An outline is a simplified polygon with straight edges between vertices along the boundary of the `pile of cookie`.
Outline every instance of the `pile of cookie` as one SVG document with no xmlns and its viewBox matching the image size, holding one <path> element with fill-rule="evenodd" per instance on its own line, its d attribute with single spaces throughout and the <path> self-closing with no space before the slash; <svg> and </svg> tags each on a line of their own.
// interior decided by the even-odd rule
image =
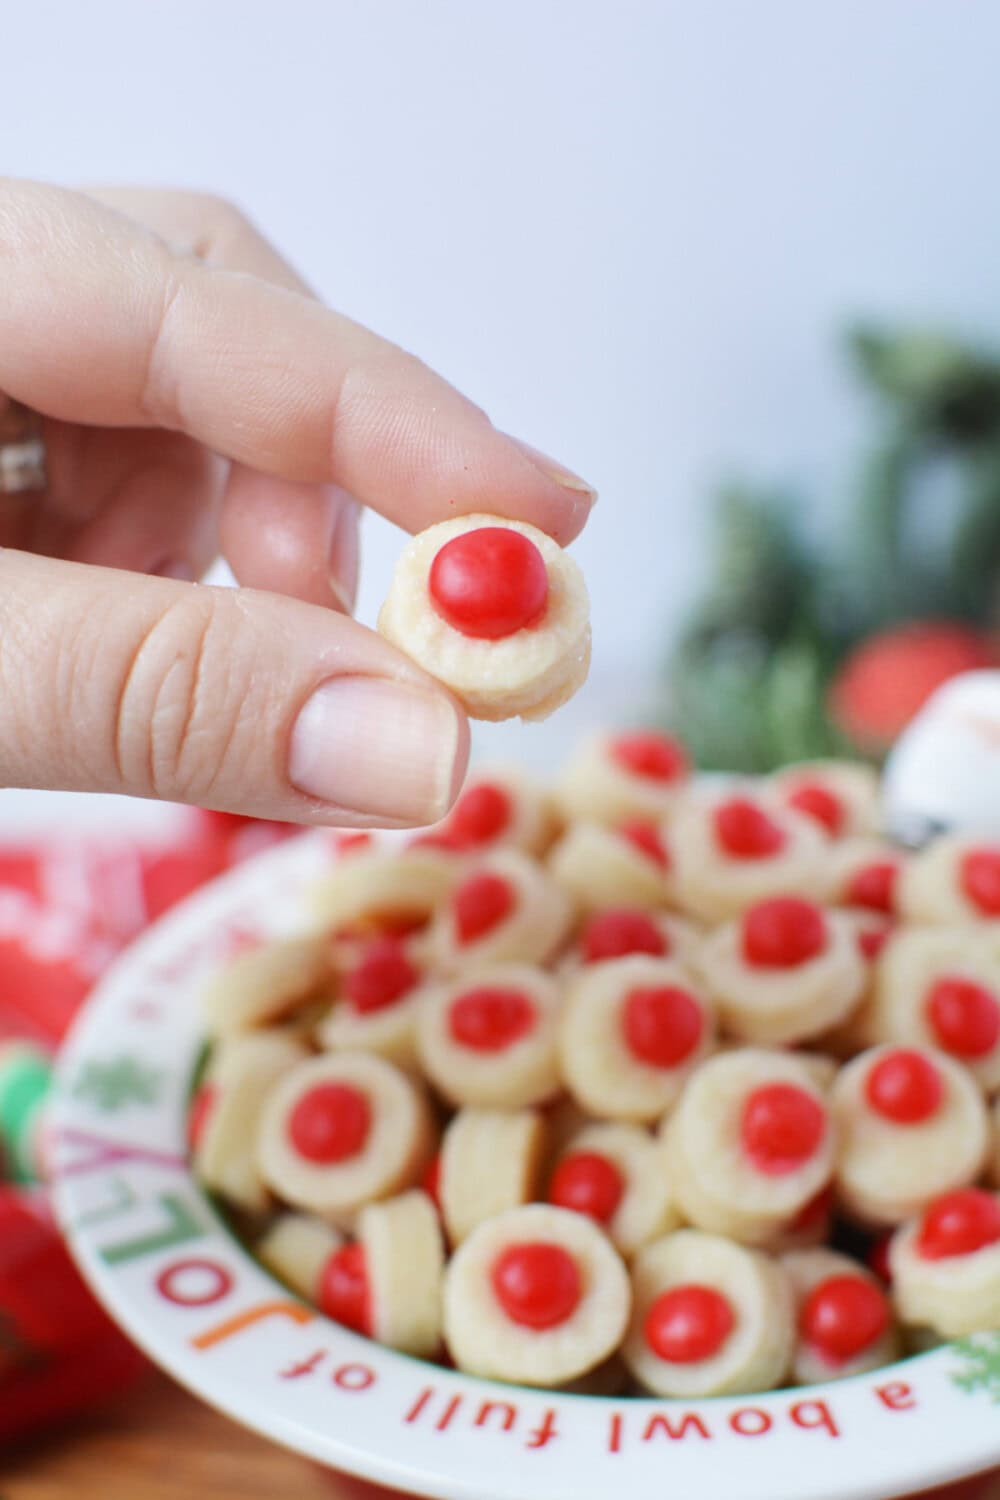
<svg viewBox="0 0 1000 1500">
<path fill-rule="evenodd" d="M 232 1210 L 262 1263 L 332 1318 L 395 1348 L 481 1376 L 547 1387 L 688 1397 L 754 1391 L 865 1371 L 941 1339 L 1000 1325 L 1000 1197 L 989 1185 L 998 1170 L 1000 1067 L 1000 845 L 948 835 L 910 855 L 881 835 L 878 778 L 868 767 L 838 761 L 795 766 L 767 779 L 714 782 L 693 775 L 684 748 L 669 736 L 646 732 L 597 735 L 581 747 L 550 789 L 515 771 L 478 772 L 442 826 L 393 844 L 344 834 L 303 913 L 302 934 L 241 953 L 213 978 L 204 1002 L 212 1049 L 191 1105 L 190 1140 L 198 1178 Z"/>
</svg>

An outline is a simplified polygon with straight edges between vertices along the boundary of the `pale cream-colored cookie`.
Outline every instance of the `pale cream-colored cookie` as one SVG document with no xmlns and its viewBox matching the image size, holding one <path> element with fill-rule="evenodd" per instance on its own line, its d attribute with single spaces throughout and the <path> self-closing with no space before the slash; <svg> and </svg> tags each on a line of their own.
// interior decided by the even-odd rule
<svg viewBox="0 0 1000 1500">
<path fill-rule="evenodd" d="M 214 974 L 203 992 L 203 1012 L 210 1035 L 227 1036 L 256 1027 L 273 1025 L 287 1018 L 320 996 L 330 977 L 332 961 L 329 943 L 322 934 L 309 934 L 265 943 L 239 954 Z"/>
<path fill-rule="evenodd" d="M 683 748 L 675 738 L 652 730 L 595 735 L 582 742 L 560 774 L 552 793 L 567 822 L 578 820 L 616 825 L 635 819 L 657 823 L 673 812 L 690 784 L 690 764 Z"/>
<path fill-rule="evenodd" d="M 872 998 L 868 1011 L 869 1031 L 873 1041 L 937 1047 L 967 1067 L 987 1093 L 1000 1088 L 1000 949 L 987 925 L 970 923 L 960 926 L 913 927 L 898 931 L 884 948 L 876 964 Z"/>
<path fill-rule="evenodd" d="M 680 1229 L 641 1249 L 632 1266 L 633 1314 L 622 1353 L 633 1376 L 646 1390 L 660 1396 L 688 1398 L 754 1392 L 772 1388 L 782 1382 L 791 1362 L 794 1339 L 793 1305 L 789 1279 L 780 1264 L 759 1251 L 749 1250 L 722 1237 L 691 1229 Z"/>
<path fill-rule="evenodd" d="M 854 836 L 832 841 L 825 860 L 827 899 L 837 905 L 868 910 L 890 917 L 897 914 L 898 891 L 907 857 L 902 850 L 883 840 L 869 836 Z"/>
<path fill-rule="evenodd" d="M 503 1211 L 525 1203 L 538 1195 L 546 1144 L 544 1119 L 534 1110 L 507 1111 L 466 1108 L 457 1112 L 444 1132 L 441 1151 L 438 1193 L 442 1215 L 451 1245 L 457 1245 L 483 1221 Z"/>
<path fill-rule="evenodd" d="M 927 1047 L 878 1046 L 861 1054 L 841 1069 L 831 1093 L 831 1104 L 841 1137 L 836 1174 L 837 1193 L 848 1212 L 869 1223 L 892 1225 L 916 1214 L 938 1194 L 973 1181 L 983 1168 L 988 1152 L 988 1119 L 982 1095 L 970 1073 L 946 1054 Z"/>
<path fill-rule="evenodd" d="M 583 1212 L 600 1224 L 624 1257 L 629 1258 L 642 1246 L 677 1226 L 679 1219 L 671 1188 L 668 1157 L 662 1142 L 638 1126 L 618 1123 L 605 1123 L 586 1126 L 572 1137 L 558 1158 L 548 1186 L 548 1201 L 556 1206 Z"/>
<path fill-rule="evenodd" d="M 412 1190 L 387 1201 L 369 1204 L 361 1210 L 358 1221 L 358 1238 L 369 1292 L 371 1335 L 382 1344 L 420 1358 L 435 1358 L 440 1350 L 442 1326 L 442 1290 L 445 1254 L 438 1216 L 429 1197 L 422 1191 Z"/>
<path fill-rule="evenodd" d="M 277 1030 L 232 1035 L 219 1042 L 196 1099 L 192 1131 L 193 1169 L 200 1183 L 229 1202 L 254 1213 L 266 1209 L 270 1197 L 257 1165 L 255 1143 L 259 1120 L 269 1094 L 278 1081 L 307 1055 L 302 1044 Z"/>
<path fill-rule="evenodd" d="M 845 1021 L 864 998 L 868 971 L 857 946 L 854 927 L 840 912 L 820 908 L 813 902 L 786 895 L 755 903 L 738 918 L 710 934 L 698 949 L 697 966 L 723 1028 L 735 1037 L 760 1045 L 795 1044 L 814 1038 Z"/>
<path fill-rule="evenodd" d="M 502 849 L 477 862 L 457 885 L 442 906 L 428 941 L 429 955 L 438 966 L 447 970 L 471 969 L 502 962 L 545 963 L 553 957 L 569 936 L 573 920 L 573 907 L 568 896 L 533 859 L 515 849 Z"/>
<path fill-rule="evenodd" d="M 934 840 L 908 861 L 900 877 L 898 888 L 899 909 L 904 919 L 912 922 L 951 925 L 974 921 L 1000 921 L 1000 846 L 971 835 L 945 835 Z"/>
<path fill-rule="evenodd" d="M 413 1079 L 384 1059 L 367 1053 L 327 1053 L 296 1064 L 269 1094 L 261 1118 L 257 1142 L 258 1168 L 268 1187 L 284 1202 L 339 1223 L 370 1201 L 389 1197 L 415 1182 L 434 1148 L 434 1134 L 426 1098 Z"/>
<path fill-rule="evenodd" d="M 812 1062 L 787 1052 L 745 1047 L 708 1057 L 691 1076 L 673 1113 L 661 1126 L 670 1163 L 675 1196 L 683 1217 L 701 1229 L 733 1238 L 747 1244 L 768 1245 L 780 1239 L 831 1181 L 835 1163 L 836 1133 Z"/>
<path fill-rule="evenodd" d="M 873 833 L 881 824 L 879 773 L 871 765 L 846 760 L 820 759 L 787 765 L 771 777 L 770 784 L 781 803 L 812 818 L 829 838 L 840 839 Z"/>
<path fill-rule="evenodd" d="M 615 826 L 579 821 L 569 827 L 550 852 L 547 863 L 549 873 L 583 911 L 593 911 L 616 905 L 660 909 L 669 901 L 671 885 L 667 847 L 655 824 L 645 823 Z"/>
<path fill-rule="evenodd" d="M 256 1257 L 271 1271 L 307 1301 L 315 1305 L 319 1302 L 321 1277 L 327 1262 L 345 1244 L 342 1234 L 326 1221 L 307 1214 L 283 1213 L 276 1219 L 256 1246 Z"/>
<path fill-rule="evenodd" d="M 544 718 L 573 695 L 587 677 L 591 640 L 587 591 L 578 566 L 549 536 L 527 523 L 485 515 L 468 515 L 437 523 L 410 540 L 400 557 L 377 623 L 380 633 L 454 693 L 472 717 L 490 720 Z"/>
<path fill-rule="evenodd" d="M 630 1287 L 624 1264 L 606 1236 L 585 1216 L 546 1205 L 532 1204 L 507 1211 L 479 1225 L 455 1252 L 445 1272 L 445 1338 L 456 1367 L 469 1374 L 550 1388 L 572 1381 L 601 1366 L 618 1348 L 630 1317 Z"/>
<path fill-rule="evenodd" d="M 714 1025 L 711 1009 L 695 979 L 674 961 L 638 954 L 585 967 L 569 977 L 559 1031 L 559 1048 L 563 1081 L 579 1106 L 600 1118 L 649 1123 L 673 1106 L 688 1076 L 713 1043 Z"/>
<path fill-rule="evenodd" d="M 824 862 L 830 843 L 811 818 L 768 801 L 767 796 L 738 788 L 729 794 L 693 797 L 679 810 L 671 825 L 670 838 L 674 890 L 680 907 L 702 921 L 716 923 L 728 920 L 756 902 L 792 893 L 811 899 L 821 899 L 826 882 Z"/>
<path fill-rule="evenodd" d="M 1000 1328 L 1000 1196 L 980 1189 L 964 1187 L 928 1203 L 920 1217 L 903 1225 L 893 1236 L 888 1250 L 893 1296 L 900 1318 L 908 1325 L 929 1329 L 943 1338 L 957 1338 Z"/>
<path fill-rule="evenodd" d="M 559 1089 L 556 1049 L 556 1032 L 561 995 L 553 978 L 538 969 L 518 964 L 496 965 L 424 989 L 418 1000 L 417 1042 L 420 1061 L 431 1084 L 452 1104 L 516 1110 L 548 1101 Z"/>
<path fill-rule="evenodd" d="M 334 933 L 370 935 L 385 932 L 404 933 L 427 923 L 467 867 L 467 860 L 459 853 L 436 847 L 412 846 L 402 850 L 375 846 L 339 859 L 312 887 L 308 896 L 315 921 Z"/>
<path fill-rule="evenodd" d="M 865 1266 L 843 1254 L 824 1247 L 792 1251 L 781 1256 L 781 1262 L 791 1281 L 795 1303 L 797 1338 L 791 1374 L 797 1384 L 811 1384 L 867 1372 L 894 1361 L 900 1354 L 900 1341 L 889 1299 L 874 1275 Z"/>
<path fill-rule="evenodd" d="M 637 954 L 673 959 L 696 974 L 698 952 L 705 936 L 704 930 L 694 923 L 671 912 L 653 911 L 634 906 L 612 905 L 590 912 L 578 930 L 573 943 L 560 960 L 559 972 L 568 976 L 576 973 L 579 969 Z"/>
<path fill-rule="evenodd" d="M 404 1067 L 416 1065 L 416 997 L 425 972 L 404 941 L 390 937 L 376 937 L 353 944 L 352 961 L 338 978 L 337 997 L 331 1010 L 315 1029 L 319 1044 L 332 1050 L 358 1050 L 378 1054 Z"/>
</svg>

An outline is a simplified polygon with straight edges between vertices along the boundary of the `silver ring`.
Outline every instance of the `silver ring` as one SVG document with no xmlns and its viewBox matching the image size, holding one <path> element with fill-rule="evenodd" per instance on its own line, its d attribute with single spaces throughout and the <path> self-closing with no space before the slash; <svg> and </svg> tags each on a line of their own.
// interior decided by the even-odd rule
<svg viewBox="0 0 1000 1500">
<path fill-rule="evenodd" d="M 46 487 L 46 455 L 45 444 L 41 434 L 41 422 L 37 414 L 13 400 L 0 396 L 0 494 L 11 495 L 41 490 Z"/>
</svg>

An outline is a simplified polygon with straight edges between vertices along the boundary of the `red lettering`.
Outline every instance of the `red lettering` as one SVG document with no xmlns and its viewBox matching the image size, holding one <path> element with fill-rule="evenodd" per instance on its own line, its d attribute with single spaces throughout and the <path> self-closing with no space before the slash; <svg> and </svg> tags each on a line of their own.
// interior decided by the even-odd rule
<svg viewBox="0 0 1000 1500">
<path fill-rule="evenodd" d="M 434 1388 L 425 1387 L 414 1404 L 406 1414 L 403 1420 L 409 1424 L 416 1422 L 434 1394 Z"/>
<path fill-rule="evenodd" d="M 288 1380 L 298 1378 L 314 1373 L 325 1358 L 328 1351 L 320 1350 L 314 1353 L 307 1359 L 299 1363 L 291 1365 L 285 1370 L 279 1372 L 279 1378 Z"/>
<path fill-rule="evenodd" d="M 690 1428 L 704 1439 L 710 1439 L 711 1434 L 698 1414 L 686 1411 L 675 1426 L 668 1414 L 660 1413 L 653 1415 L 649 1420 L 643 1433 L 643 1441 L 649 1442 L 658 1432 L 673 1440 L 683 1439 Z"/>
<path fill-rule="evenodd" d="M 824 1428 L 833 1437 L 840 1437 L 840 1432 L 832 1413 L 826 1402 L 819 1400 L 805 1400 L 793 1404 L 790 1409 L 790 1416 L 793 1423 L 806 1430 Z"/>
<path fill-rule="evenodd" d="M 163 1270 L 156 1279 L 156 1289 L 163 1298 L 174 1305 L 190 1307 L 200 1307 L 210 1305 L 225 1298 L 232 1289 L 233 1277 L 227 1268 L 207 1259 L 190 1258 L 175 1262 Z"/>
<path fill-rule="evenodd" d="M 889 1410 L 905 1410 L 913 1408 L 917 1403 L 910 1385 L 905 1382 L 898 1381 L 874 1388 L 874 1394 Z"/>
<path fill-rule="evenodd" d="M 608 1446 L 610 1453 L 620 1453 L 622 1445 L 622 1416 L 618 1413 L 612 1413 L 610 1420 Z"/>
<path fill-rule="evenodd" d="M 524 1446 L 530 1450 L 536 1450 L 542 1448 L 550 1441 L 559 1435 L 556 1428 L 556 1411 L 549 1407 L 545 1412 L 541 1424 L 531 1432 Z"/>
<path fill-rule="evenodd" d="M 332 1379 L 338 1388 L 352 1393 L 363 1391 L 374 1385 L 376 1378 L 375 1374 L 368 1366 L 359 1364 L 349 1364 L 340 1367 L 333 1372 Z"/>
<path fill-rule="evenodd" d="M 474 1426 L 481 1427 L 486 1426 L 493 1411 L 502 1412 L 501 1425 L 502 1430 L 509 1432 L 514 1425 L 517 1417 L 516 1408 L 508 1402 L 484 1402 L 480 1407 L 474 1421 Z"/>
<path fill-rule="evenodd" d="M 451 1398 L 438 1421 L 435 1425 L 437 1431 L 444 1432 L 448 1428 L 461 1405 L 462 1401 L 462 1397 L 458 1395 Z"/>
<path fill-rule="evenodd" d="M 741 1408 L 731 1414 L 729 1421 L 731 1428 L 740 1435 L 751 1436 L 762 1435 L 771 1429 L 772 1423 L 772 1418 L 764 1409 L 752 1408 Z"/>
</svg>

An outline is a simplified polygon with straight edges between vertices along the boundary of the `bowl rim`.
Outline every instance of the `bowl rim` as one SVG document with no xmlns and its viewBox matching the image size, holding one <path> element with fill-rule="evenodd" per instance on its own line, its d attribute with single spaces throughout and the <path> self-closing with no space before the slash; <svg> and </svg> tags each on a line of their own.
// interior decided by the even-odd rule
<svg viewBox="0 0 1000 1500">
<path fill-rule="evenodd" d="M 186 1099 L 204 1039 L 197 1015 L 200 985 L 235 934 L 249 928 L 267 937 L 303 928 L 304 892 L 337 856 L 328 833 L 305 834 L 256 857 L 202 888 L 161 919 L 112 964 L 86 1002 L 60 1055 L 46 1131 L 46 1153 L 56 1212 L 81 1272 L 104 1307 L 148 1357 L 208 1404 L 295 1452 L 379 1484 L 440 1500 L 602 1500 L 624 1482 L 631 1500 L 661 1500 L 667 1475 L 673 1500 L 876 1500 L 956 1480 L 1000 1463 L 1000 1334 L 947 1345 L 870 1373 L 791 1390 L 689 1401 L 562 1394 L 479 1380 L 394 1352 L 337 1326 L 304 1304 L 255 1261 L 191 1177 L 184 1144 Z"/>
</svg>

